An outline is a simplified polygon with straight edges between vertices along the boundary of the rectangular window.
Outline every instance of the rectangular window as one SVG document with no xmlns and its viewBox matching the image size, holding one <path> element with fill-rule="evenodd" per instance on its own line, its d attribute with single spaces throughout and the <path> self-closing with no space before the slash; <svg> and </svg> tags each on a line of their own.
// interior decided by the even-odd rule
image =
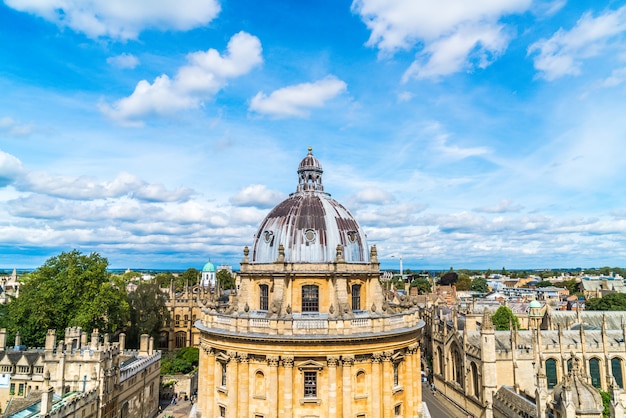
<svg viewBox="0 0 626 418">
<path fill-rule="evenodd" d="M 262 310 L 266 311 L 268 310 L 269 302 L 269 286 L 265 284 L 261 284 L 263 285 L 260 285 L 260 305 L 259 309 Z"/>
<path fill-rule="evenodd" d="M 394 363 L 393 368 L 393 375 L 394 387 L 397 387 L 399 384 L 399 363 Z"/>
<path fill-rule="evenodd" d="M 352 288 L 352 310 L 355 311 L 360 310 L 360 301 L 361 285 L 353 285 Z"/>
<path fill-rule="evenodd" d="M 317 372 L 313 371 L 312 372 L 306 371 L 304 373 L 304 397 L 307 398 L 312 398 L 310 397 L 317 398 Z"/>
<path fill-rule="evenodd" d="M 302 287 L 302 312 L 319 312 L 319 295 L 318 286 L 312 285 L 306 285 Z"/>
<path fill-rule="evenodd" d="M 19 384 L 18 391 L 18 396 L 22 396 L 24 393 L 24 384 Z"/>
<path fill-rule="evenodd" d="M 226 408 L 223 406 L 219 406 L 219 417 L 221 418 L 225 418 L 226 416 Z"/>
<path fill-rule="evenodd" d="M 10 384 L 10 389 L 9 393 L 10 395 L 14 395 L 15 393 L 15 384 L 13 383 Z"/>
<path fill-rule="evenodd" d="M 227 382 L 227 368 L 226 363 L 220 363 L 221 365 L 221 386 L 226 386 Z"/>
<path fill-rule="evenodd" d="M 398 417 L 401 416 L 402 409 L 401 408 L 401 404 L 399 404 L 394 407 L 394 416 Z"/>
</svg>

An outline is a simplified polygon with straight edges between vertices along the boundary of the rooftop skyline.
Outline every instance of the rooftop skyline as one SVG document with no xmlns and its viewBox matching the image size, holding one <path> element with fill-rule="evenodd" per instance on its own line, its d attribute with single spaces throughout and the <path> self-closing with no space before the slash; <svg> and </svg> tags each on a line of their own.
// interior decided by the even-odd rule
<svg viewBox="0 0 626 418">
<path fill-rule="evenodd" d="M 244 246 L 252 244 L 254 231 L 270 209 L 297 189 L 297 165 L 311 145 L 324 170 L 324 189 L 351 211 L 377 249 L 382 265 L 397 270 L 400 256 L 406 269 L 478 268 L 493 269 L 623 266 L 626 249 L 626 199 L 620 186 L 626 182 L 626 117 L 626 2 L 618 1 L 447 0 L 443 1 L 373 0 L 300 2 L 191 0 L 184 1 L 109 1 L 3 0 L 0 9 L 0 268 L 33 268 L 62 251 L 100 252 L 114 268 L 199 268 L 207 261 L 238 266 Z"/>
</svg>

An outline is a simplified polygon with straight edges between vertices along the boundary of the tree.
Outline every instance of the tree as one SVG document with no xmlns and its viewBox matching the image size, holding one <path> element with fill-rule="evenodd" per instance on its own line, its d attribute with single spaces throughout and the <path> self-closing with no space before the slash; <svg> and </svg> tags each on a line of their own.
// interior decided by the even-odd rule
<svg viewBox="0 0 626 418">
<path fill-rule="evenodd" d="M 485 278 L 479 277 L 475 279 L 474 279 L 471 284 L 470 290 L 478 292 L 485 293 L 489 292 L 489 287 Z"/>
<path fill-rule="evenodd" d="M 174 276 L 171 272 L 162 272 L 157 274 L 156 274 L 154 278 L 157 284 L 162 288 L 166 288 L 170 286 L 171 282 L 175 279 Z"/>
<path fill-rule="evenodd" d="M 552 282 L 551 282 L 547 280 L 541 280 L 543 281 L 539 281 L 535 286 L 537 288 L 542 288 L 549 287 L 553 285 Z"/>
<path fill-rule="evenodd" d="M 492 315 L 492 321 L 496 330 L 509 330 L 511 322 L 519 330 L 520 326 L 519 320 L 509 307 L 502 305 L 496 311 L 494 315 Z"/>
<path fill-rule="evenodd" d="M 148 334 L 158 340 L 160 328 L 169 320 L 169 312 L 166 305 L 166 298 L 159 286 L 156 282 L 141 282 L 136 289 L 128 294 L 128 302 L 130 310 L 130 325 L 127 331 L 127 337 L 128 345 L 137 347 L 139 343 L 140 334 Z"/>
<path fill-rule="evenodd" d="M 216 273 L 216 278 L 219 286 L 223 289 L 234 289 L 235 287 L 235 281 L 231 274 L 227 270 L 224 269 L 220 270 Z"/>
<path fill-rule="evenodd" d="M 464 273 L 459 275 L 459 278 L 456 284 L 456 289 L 459 291 L 465 291 L 470 290 L 472 282 L 472 281 L 469 275 Z"/>
<path fill-rule="evenodd" d="M 197 269 L 193 268 L 189 268 L 184 272 L 182 273 L 180 277 L 183 285 L 183 287 L 185 283 L 187 283 L 191 286 L 196 285 L 198 282 L 201 275 L 201 274 Z"/>
<path fill-rule="evenodd" d="M 455 284 L 458 280 L 458 274 L 455 272 L 451 270 L 451 271 L 444 273 L 440 278 L 438 282 L 439 285 L 450 285 Z"/>
<path fill-rule="evenodd" d="M 606 311 L 626 311 L 626 294 L 620 293 L 610 293 L 600 298 L 592 298 L 586 301 L 585 306 L 585 310 Z"/>
<path fill-rule="evenodd" d="M 48 329 L 56 330 L 62 339 L 67 327 L 77 326 L 88 332 L 96 328 L 105 333 L 113 333 L 121 331 L 128 321 L 129 308 L 126 299 L 125 285 L 121 277 L 114 277 L 107 272 L 108 260 L 95 253 L 84 255 L 77 250 L 73 250 L 48 259 L 44 264 L 31 273 L 22 278 L 19 297 L 9 302 L 0 318 L 1 326 L 7 328 L 10 338 L 19 330 L 23 344 L 30 346 L 40 345 L 44 340 Z"/>
<path fill-rule="evenodd" d="M 425 278 L 421 277 L 419 277 L 414 280 L 411 283 L 410 287 L 414 287 L 417 288 L 418 294 L 423 294 L 431 292 L 431 285 L 429 280 Z"/>
</svg>

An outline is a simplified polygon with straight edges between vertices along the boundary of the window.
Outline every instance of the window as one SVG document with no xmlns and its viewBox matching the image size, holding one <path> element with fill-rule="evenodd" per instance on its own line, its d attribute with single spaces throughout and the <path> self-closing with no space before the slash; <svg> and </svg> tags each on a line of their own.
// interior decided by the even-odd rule
<svg viewBox="0 0 626 418">
<path fill-rule="evenodd" d="M 611 360 L 611 364 L 612 374 L 618 386 L 623 389 L 624 388 L 623 384 L 622 367 L 622 360 L 616 357 Z"/>
<path fill-rule="evenodd" d="M 557 384 L 556 364 L 556 360 L 552 359 L 548 359 L 545 363 L 548 390 L 554 388 Z"/>
<path fill-rule="evenodd" d="M 269 286 L 266 284 L 262 284 L 259 286 L 260 290 L 259 309 L 264 311 L 268 311 L 269 301 Z"/>
<path fill-rule="evenodd" d="M 319 293 L 318 286 L 314 285 L 306 285 L 302 287 L 302 312 L 319 312 Z"/>
<path fill-rule="evenodd" d="M 360 299 L 361 285 L 353 285 L 352 288 L 352 309 L 353 311 L 360 310 Z"/>
<path fill-rule="evenodd" d="M 304 398 L 317 398 L 317 372 L 313 371 L 304 371 Z"/>
<path fill-rule="evenodd" d="M 189 319 L 189 315 L 184 315 L 184 325 L 186 326 L 188 323 Z"/>
<path fill-rule="evenodd" d="M 473 385 L 473 395 L 477 397 L 479 397 L 480 391 L 479 387 L 479 383 L 478 372 L 476 364 L 472 362 L 471 365 L 471 373 Z"/>
<path fill-rule="evenodd" d="M 22 396 L 24 393 L 24 384 L 19 384 L 18 391 L 18 396 Z"/>
<path fill-rule="evenodd" d="M 399 404 L 394 407 L 394 416 L 398 417 L 401 416 L 402 411 L 401 404 Z"/>
<path fill-rule="evenodd" d="M 221 418 L 225 418 L 226 416 L 226 408 L 223 406 L 219 406 L 219 417 Z"/>
<path fill-rule="evenodd" d="M 395 362 L 393 365 L 393 383 L 394 387 L 397 387 L 399 384 L 399 363 Z"/>
<path fill-rule="evenodd" d="M 175 315 L 175 326 L 178 327 L 180 326 L 180 315 Z"/>
<path fill-rule="evenodd" d="M 166 350 L 168 349 L 169 345 L 169 336 L 167 332 L 161 332 L 159 336 L 159 348 Z"/>
<path fill-rule="evenodd" d="M 226 386 L 227 382 L 227 367 L 226 363 L 221 362 L 220 364 L 221 366 L 221 386 Z"/>
<path fill-rule="evenodd" d="M 176 348 L 181 348 L 186 347 L 186 333 L 181 331 L 182 332 L 177 332 L 175 335 L 175 344 Z"/>
<path fill-rule="evenodd" d="M 14 395 L 15 393 L 15 384 L 13 383 L 10 384 L 10 389 L 9 393 L 10 395 Z"/>
<path fill-rule="evenodd" d="M 601 388 L 600 371 L 600 363 L 599 359 L 595 358 L 593 358 L 589 360 L 589 372 L 591 376 L 591 382 L 593 386 L 597 388 Z"/>
</svg>

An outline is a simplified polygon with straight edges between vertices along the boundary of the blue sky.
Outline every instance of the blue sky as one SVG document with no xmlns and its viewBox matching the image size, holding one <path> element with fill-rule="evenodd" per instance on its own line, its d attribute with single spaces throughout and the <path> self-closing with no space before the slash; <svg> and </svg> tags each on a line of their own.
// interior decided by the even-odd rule
<svg viewBox="0 0 626 418">
<path fill-rule="evenodd" d="M 297 188 L 297 165 L 310 145 L 323 165 L 325 190 L 351 210 L 377 248 L 384 267 L 397 268 L 400 255 L 406 268 L 521 268 L 623 266 L 626 253 L 626 115 L 626 3 L 613 1 L 445 0 L 266 1 L 166 0 L 3 0 L 0 9 L 0 268 L 32 268 L 64 250 L 99 251 L 115 268 L 200 268 L 206 260 L 238 266 L 244 245 L 251 245 L 256 227 L 271 208 Z"/>
</svg>

